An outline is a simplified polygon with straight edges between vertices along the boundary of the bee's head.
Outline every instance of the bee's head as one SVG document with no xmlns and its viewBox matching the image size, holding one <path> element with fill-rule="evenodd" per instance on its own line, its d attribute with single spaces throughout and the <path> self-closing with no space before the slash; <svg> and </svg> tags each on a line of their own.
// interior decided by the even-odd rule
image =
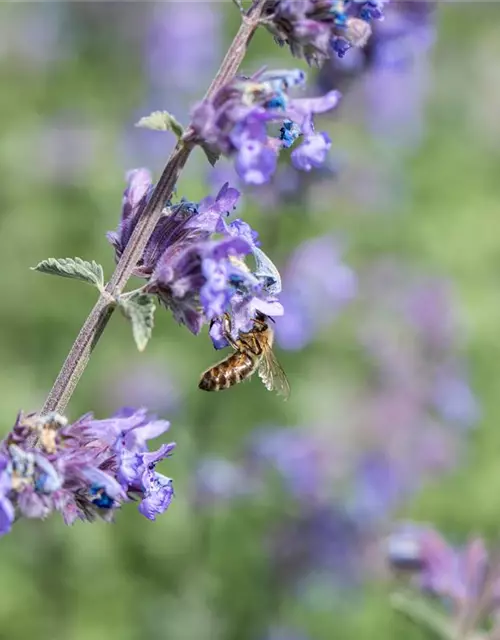
<svg viewBox="0 0 500 640">
<path fill-rule="evenodd" d="M 270 321 L 275 324 L 275 320 L 271 317 L 266 315 L 259 311 L 257 311 L 255 317 L 256 320 L 263 323 L 268 323 L 266 322 Z"/>
</svg>

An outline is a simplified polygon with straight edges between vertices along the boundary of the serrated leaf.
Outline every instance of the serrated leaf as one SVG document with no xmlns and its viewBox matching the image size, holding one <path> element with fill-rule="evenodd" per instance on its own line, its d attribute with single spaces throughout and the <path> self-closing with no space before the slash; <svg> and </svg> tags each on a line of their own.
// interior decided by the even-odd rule
<svg viewBox="0 0 500 640">
<path fill-rule="evenodd" d="M 137 127 L 146 128 L 162 131 L 172 131 L 179 139 L 184 133 L 184 128 L 173 115 L 166 111 L 155 111 L 149 115 L 141 118 L 136 124 Z"/>
<path fill-rule="evenodd" d="M 144 351 L 151 336 L 154 325 L 154 314 L 156 307 L 153 295 L 147 294 L 138 294 L 131 298 L 119 302 L 120 308 L 127 319 L 131 322 L 133 335 L 136 344 L 139 351 Z"/>
<path fill-rule="evenodd" d="M 58 259 L 54 258 L 50 258 L 41 262 L 36 266 L 31 269 L 33 270 L 52 275 L 74 279 L 86 282 L 100 289 L 104 287 L 104 278 L 102 266 L 94 261 L 89 262 L 77 257 L 75 258 L 64 258 Z"/>
</svg>

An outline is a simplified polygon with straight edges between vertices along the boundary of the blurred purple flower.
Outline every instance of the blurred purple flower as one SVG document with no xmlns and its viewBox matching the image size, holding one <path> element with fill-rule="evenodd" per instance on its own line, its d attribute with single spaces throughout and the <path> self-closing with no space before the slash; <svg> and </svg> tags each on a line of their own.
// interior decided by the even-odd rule
<svg viewBox="0 0 500 640">
<path fill-rule="evenodd" d="M 491 564 L 484 542 L 479 538 L 472 539 L 462 548 L 451 547 L 438 532 L 429 527 L 405 523 L 388 538 L 388 560 L 392 568 L 414 572 L 416 585 L 424 591 L 451 602 L 455 613 L 463 612 L 465 607 L 475 606 L 485 594 L 489 600 L 482 603 L 482 613 L 491 611 L 491 604 L 499 605 L 500 601 L 500 568 Z M 486 584 L 486 579 L 493 581 L 489 588 Z"/>
<path fill-rule="evenodd" d="M 113 408 L 120 407 L 127 403 L 131 406 L 147 406 L 152 411 L 161 415 L 169 412 L 176 411 L 181 401 L 181 393 L 171 374 L 171 370 L 168 363 L 164 361 L 149 359 L 144 360 L 144 355 L 141 355 L 141 359 L 125 367 L 122 365 L 113 371 L 110 377 L 104 379 L 102 386 L 106 391 L 107 403 Z"/>
<path fill-rule="evenodd" d="M 197 468 L 195 481 L 196 487 L 196 499 L 203 504 L 214 502 L 223 502 L 232 500 L 239 497 L 250 495 L 255 492 L 257 487 L 256 479 L 251 476 L 244 467 L 223 458 L 209 457 L 202 460 Z"/>
<path fill-rule="evenodd" d="M 411 480 L 411 474 L 403 474 L 389 458 L 381 452 L 369 452 L 361 456 L 353 475 L 353 496 L 350 507 L 351 512 L 358 522 L 368 525 L 386 517 L 408 491 Z"/>
<path fill-rule="evenodd" d="M 282 627 L 272 627 L 264 637 L 263 640 L 308 640 L 307 636 L 295 630 Z"/>
<path fill-rule="evenodd" d="M 330 323 L 343 307 L 354 298 L 357 290 L 357 279 L 354 271 L 342 262 L 339 247 L 331 236 L 326 236 L 307 241 L 300 246 L 291 257 L 284 271 L 282 300 L 287 312 L 285 316 L 277 322 L 276 330 L 278 342 L 283 349 L 300 349 L 307 345 L 317 331 Z"/>
<path fill-rule="evenodd" d="M 245 467 L 251 470 L 251 475 L 258 475 L 268 467 L 274 468 L 283 479 L 285 487 L 295 498 L 308 502 L 320 494 L 324 480 L 324 457 L 321 444 L 307 434 L 295 429 L 284 429 L 259 430 L 253 433 L 246 447 L 245 461 Z"/>
<path fill-rule="evenodd" d="M 456 424 L 465 428 L 473 426 L 480 419 L 480 411 L 478 402 L 469 385 L 465 372 L 461 371 L 456 367 L 444 367 L 436 376 L 431 393 L 431 400 L 442 419 L 451 424 Z"/>
<path fill-rule="evenodd" d="M 406 147 L 417 144 L 421 138 L 423 111 L 427 91 L 428 74 L 426 55 L 435 38 L 435 2 L 427 0 L 415 0 L 411 2 L 388 2 L 384 20 L 373 23 L 373 33 L 366 47 L 352 52 L 343 58 L 333 57 L 323 66 L 318 77 L 318 86 L 323 90 L 338 89 L 348 92 L 346 84 L 361 74 L 367 105 L 367 119 L 374 134 L 388 144 Z"/>
<path fill-rule="evenodd" d="M 284 518 L 271 533 L 268 547 L 272 564 L 280 583 L 289 587 L 294 584 L 307 580 L 314 571 L 330 574 L 331 579 L 345 586 L 359 579 L 361 553 L 365 534 L 354 520 L 343 508 L 313 502 L 311 505 L 304 504 L 301 512 Z"/>
<path fill-rule="evenodd" d="M 325 133 L 309 135 L 302 143 L 292 151 L 291 157 L 293 165 L 298 169 L 305 171 L 309 171 L 314 167 L 319 168 L 325 161 L 326 155 L 331 146 L 331 141 L 329 136 Z"/>
<path fill-rule="evenodd" d="M 191 2 L 160 2 L 148 3 L 141 7 L 146 27 L 141 35 L 143 40 L 145 75 L 147 80 L 142 103 L 138 104 L 131 119 L 135 123 L 145 114 L 159 109 L 158 105 L 168 104 L 168 110 L 182 120 L 182 114 L 187 113 L 192 102 L 212 76 L 221 57 L 223 16 L 217 5 L 209 0 L 195 5 Z M 139 162 L 160 169 L 173 145 L 173 138 L 158 135 L 153 131 L 127 126 L 125 137 L 125 153 L 120 154 L 127 159 L 125 166 Z"/>
<path fill-rule="evenodd" d="M 218 7 L 212 2 L 205 2 L 196 4 L 179 2 L 167 3 L 161 2 L 150 5 L 150 19 L 149 26 L 145 39 L 145 58 L 149 80 L 155 92 L 163 91 L 163 98 L 181 94 L 189 98 L 195 93 L 199 91 L 200 85 L 208 78 L 215 69 L 220 53 L 220 42 L 222 26 L 222 17 Z"/>
<path fill-rule="evenodd" d="M 69 184 L 81 181 L 82 177 L 94 164 L 98 155 L 99 139 L 99 131 L 86 122 L 84 117 L 78 113 L 60 113 L 45 121 L 41 126 L 31 145 L 35 156 L 34 160 L 40 177 L 46 180 L 61 184 Z"/>
<path fill-rule="evenodd" d="M 10 64 L 11 68 L 16 69 L 16 61 L 20 63 L 19 67 L 28 63 L 36 70 L 41 71 L 56 61 L 64 58 L 68 54 L 70 41 L 64 38 L 64 27 L 65 7 L 57 3 L 52 3 L 42 7 L 35 5 L 23 7 L 16 7 L 15 11 L 5 12 L 0 25 L 0 58 L 6 57 L 11 58 Z"/>
</svg>

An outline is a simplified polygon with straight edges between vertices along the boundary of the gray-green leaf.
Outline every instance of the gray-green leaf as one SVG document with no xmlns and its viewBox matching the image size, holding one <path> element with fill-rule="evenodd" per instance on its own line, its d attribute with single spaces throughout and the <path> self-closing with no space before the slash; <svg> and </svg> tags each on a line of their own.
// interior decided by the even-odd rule
<svg viewBox="0 0 500 640">
<path fill-rule="evenodd" d="M 137 127 L 145 128 L 162 131 L 172 131 L 179 139 L 184 133 L 184 128 L 173 115 L 166 111 L 155 111 L 149 115 L 141 118 L 136 124 Z"/>
<path fill-rule="evenodd" d="M 154 314 L 156 307 L 153 295 L 147 294 L 138 294 L 128 299 L 119 301 L 120 308 L 127 319 L 131 322 L 133 335 L 139 352 L 144 350 L 151 336 L 154 325 Z"/>
<path fill-rule="evenodd" d="M 214 149 L 209 145 L 205 144 L 201 144 L 202 148 L 205 154 L 208 161 L 212 167 L 215 166 L 216 162 L 219 160 L 220 156 L 220 152 Z"/>
<path fill-rule="evenodd" d="M 90 262 L 77 258 L 64 258 L 58 259 L 54 258 L 50 258 L 41 262 L 36 266 L 31 269 L 33 270 L 52 275 L 75 279 L 86 282 L 96 287 L 101 290 L 104 285 L 103 267 L 94 261 Z"/>
</svg>

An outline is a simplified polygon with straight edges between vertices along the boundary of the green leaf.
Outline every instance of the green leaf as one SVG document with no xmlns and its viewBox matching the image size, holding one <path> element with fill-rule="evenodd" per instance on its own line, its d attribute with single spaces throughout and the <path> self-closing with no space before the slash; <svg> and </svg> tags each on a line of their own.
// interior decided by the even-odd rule
<svg viewBox="0 0 500 640">
<path fill-rule="evenodd" d="M 179 139 L 184 133 L 184 128 L 173 115 L 166 111 L 156 111 L 147 116 L 143 117 L 137 122 L 135 126 L 145 128 L 162 131 L 172 131 Z"/>
<path fill-rule="evenodd" d="M 123 299 L 119 301 L 120 308 L 127 319 L 131 322 L 133 335 L 136 344 L 139 351 L 144 351 L 151 336 L 154 325 L 154 314 L 156 307 L 153 295 L 147 294 L 138 294 L 128 299 Z"/>
<path fill-rule="evenodd" d="M 220 152 L 216 150 L 213 149 L 213 148 L 206 144 L 201 144 L 202 148 L 205 154 L 208 161 L 212 167 L 215 166 L 216 162 L 219 160 L 220 156 Z"/>
<path fill-rule="evenodd" d="M 96 263 L 95 261 L 89 262 L 77 257 L 75 258 L 64 258 L 58 259 L 54 258 L 50 258 L 41 262 L 36 266 L 31 269 L 33 270 L 52 275 L 56 275 L 67 278 L 70 278 L 86 282 L 102 290 L 104 283 L 103 269 L 101 265 Z"/>
</svg>

